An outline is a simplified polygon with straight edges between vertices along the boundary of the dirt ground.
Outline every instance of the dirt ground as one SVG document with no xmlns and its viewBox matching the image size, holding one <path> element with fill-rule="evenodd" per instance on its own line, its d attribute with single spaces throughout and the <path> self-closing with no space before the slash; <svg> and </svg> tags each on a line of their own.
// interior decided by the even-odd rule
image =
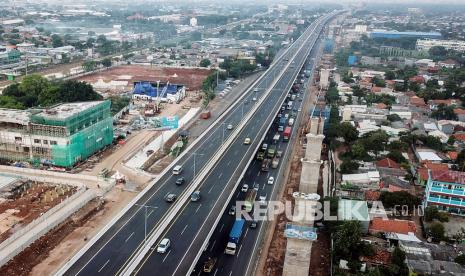
<svg viewBox="0 0 465 276">
<path fill-rule="evenodd" d="M 136 196 L 136 193 L 128 192 L 118 188 L 112 190 L 107 196 L 103 206 L 96 202 L 87 205 L 70 218 L 67 222 L 63 223 L 61 228 L 56 231 L 49 233 L 40 239 L 41 243 L 40 252 L 35 252 L 33 256 L 39 260 L 30 263 L 25 261 L 21 266 L 30 267 L 29 273 L 21 275 L 35 275 L 39 276 L 46 275 L 52 275 L 64 262 L 68 260 L 81 248 L 87 243 L 87 239 L 97 234 L 101 227 L 109 223 L 114 216 Z M 3 274 L 0 270 L 0 275 L 13 275 L 11 274 Z"/>
<path fill-rule="evenodd" d="M 2 214 L 2 221 L 0 221 L 2 230 L 9 228 L 7 224 L 12 223 L 11 228 L 0 234 L 0 241 L 4 241 L 14 233 L 15 229 L 19 229 L 37 218 L 47 211 L 60 203 L 65 198 L 71 195 L 76 191 L 76 187 L 60 187 L 53 185 L 31 183 L 31 187 L 29 184 L 24 184 L 25 190 L 0 204 L 0 214 Z"/>
<path fill-rule="evenodd" d="M 150 81 L 155 82 L 159 80 L 163 82 L 168 82 L 175 84 L 182 84 L 186 86 L 189 91 L 201 90 L 203 80 L 211 73 L 211 70 L 192 68 L 179 68 L 155 67 L 140 65 L 123 65 L 101 72 L 85 76 L 78 79 L 78 80 L 93 83 L 101 79 L 106 82 L 113 80 L 121 80 L 128 81 L 128 88 L 132 88 L 134 81 Z"/>
</svg>

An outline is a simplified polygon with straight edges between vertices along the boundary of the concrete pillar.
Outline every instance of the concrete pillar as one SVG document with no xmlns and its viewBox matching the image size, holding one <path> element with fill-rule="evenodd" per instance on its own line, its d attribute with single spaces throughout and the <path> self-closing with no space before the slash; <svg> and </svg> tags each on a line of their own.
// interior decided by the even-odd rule
<svg viewBox="0 0 465 276">
<path fill-rule="evenodd" d="M 307 140 L 307 145 L 305 155 L 305 159 L 310 160 L 320 160 L 321 156 L 322 140 L 323 142 L 324 136 L 325 135 L 314 135 L 310 133 L 309 132 L 306 136 Z"/>
<path fill-rule="evenodd" d="M 318 128 L 319 118 L 312 117 L 311 119 L 310 132 L 312 134 L 317 135 L 318 133 Z"/>
<path fill-rule="evenodd" d="M 319 174 L 321 163 L 320 161 L 313 161 L 305 159 L 302 159 L 302 169 L 299 188 L 299 191 L 305 193 L 317 193 L 318 182 L 319 178 Z"/>
<path fill-rule="evenodd" d="M 319 124 L 318 133 L 319 134 L 323 135 L 324 129 L 324 125 L 325 121 L 323 117 L 321 117 L 320 120 Z"/>
</svg>

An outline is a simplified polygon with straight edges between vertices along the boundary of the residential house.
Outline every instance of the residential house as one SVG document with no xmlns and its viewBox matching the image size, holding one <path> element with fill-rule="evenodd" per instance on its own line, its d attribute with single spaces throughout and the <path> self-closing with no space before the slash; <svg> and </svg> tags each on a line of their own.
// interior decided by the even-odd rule
<svg viewBox="0 0 465 276">
<path fill-rule="evenodd" d="M 424 207 L 431 206 L 436 206 L 441 210 L 451 213 L 462 215 L 465 215 L 465 172 L 446 170 L 430 170 L 425 192 L 425 196 L 423 204 Z"/>
<path fill-rule="evenodd" d="M 416 233 L 417 230 L 415 222 L 406 220 L 388 219 L 383 218 L 379 217 L 374 217 L 371 221 L 368 230 L 370 234 L 374 235 L 378 233 L 398 233 L 403 234 Z"/>
</svg>

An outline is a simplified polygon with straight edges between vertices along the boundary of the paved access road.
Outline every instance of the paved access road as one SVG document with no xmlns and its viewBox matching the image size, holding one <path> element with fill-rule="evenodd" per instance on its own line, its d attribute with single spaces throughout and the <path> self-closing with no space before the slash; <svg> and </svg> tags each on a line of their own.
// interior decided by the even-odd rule
<svg viewBox="0 0 465 276">
<path fill-rule="evenodd" d="M 144 258 L 141 264 L 135 271 L 137 275 L 151 275 L 157 271 L 166 275 L 185 275 L 190 273 L 199 257 L 198 252 L 205 249 L 204 244 L 213 231 L 228 203 L 233 196 L 237 196 L 234 192 L 251 158 L 255 154 L 255 150 L 261 142 L 274 119 L 295 79 L 327 20 L 332 14 L 319 20 L 308 29 L 301 39 L 297 40 L 293 46 L 297 45 L 299 49 L 293 49 L 282 56 L 275 64 L 279 69 L 284 71 L 283 75 L 278 81 L 262 104 L 245 126 L 229 148 L 223 153 L 223 157 L 219 160 L 203 181 L 199 189 L 203 198 L 198 202 L 187 202 L 182 210 L 166 230 L 163 236 L 171 239 L 172 245 L 169 251 L 164 254 L 157 254 L 154 246 L 149 254 Z M 248 145 L 243 144 L 244 138 L 252 138 L 252 144 Z M 268 200 L 270 195 L 266 195 Z"/>
<path fill-rule="evenodd" d="M 183 176 L 186 180 L 185 184 L 180 186 L 174 185 L 177 177 L 168 172 L 155 181 L 154 185 L 112 225 L 101 236 L 87 251 L 74 262 L 68 265 L 65 275 L 93 275 L 99 273 L 109 275 L 117 274 L 126 264 L 136 250 L 144 244 L 145 235 L 156 229 L 159 223 L 164 220 L 167 213 L 174 204 L 169 204 L 164 201 L 165 195 L 169 193 L 182 194 L 194 178 L 227 138 L 230 132 L 226 126 L 230 124 L 236 127 L 246 114 L 257 103 L 252 99 L 260 97 L 272 82 L 291 61 L 290 60 L 304 42 L 309 44 L 308 40 L 300 39 L 289 47 L 287 53 L 280 57 L 269 70 L 265 72 L 255 87 L 260 88 L 258 93 L 253 92 L 254 87 L 229 110 L 225 114 L 203 137 L 199 137 L 199 141 L 193 145 L 177 163 L 183 165 Z M 280 80 L 257 113 L 261 118 L 254 118 L 240 136 L 239 140 L 243 139 L 246 134 L 256 134 L 261 133 L 267 128 L 259 123 L 269 118 L 264 115 L 270 115 L 270 111 L 279 104 L 277 100 L 287 86 L 292 84 L 293 79 L 291 74 L 286 73 Z M 239 156 L 244 158 L 243 151 L 228 152 L 228 161 L 218 165 L 229 167 L 237 166 L 240 160 Z M 221 180 L 222 175 L 217 175 L 219 183 L 226 183 L 230 176 Z M 303 37 L 307 38 L 315 26 L 309 28 Z M 295 61 L 299 61 L 305 58 L 301 52 Z M 297 72 L 296 65 L 289 65 Z M 249 147 L 254 148 L 255 144 Z"/>
</svg>

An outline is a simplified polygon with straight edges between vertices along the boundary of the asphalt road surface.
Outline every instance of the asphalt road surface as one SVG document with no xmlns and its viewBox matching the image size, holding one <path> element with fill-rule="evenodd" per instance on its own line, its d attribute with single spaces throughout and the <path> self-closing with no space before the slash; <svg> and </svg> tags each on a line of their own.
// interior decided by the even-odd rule
<svg viewBox="0 0 465 276">
<path fill-rule="evenodd" d="M 293 49 L 281 57 L 276 63 L 276 67 L 286 71 L 274 87 L 271 92 L 244 127 L 230 147 L 223 153 L 223 157 L 217 162 L 215 166 L 203 180 L 199 189 L 202 196 L 201 200 L 197 202 L 187 202 L 182 210 L 165 231 L 163 237 L 169 238 L 172 242 L 171 248 L 164 254 L 155 253 L 156 245 L 144 259 L 135 272 L 139 275 L 151 275 L 157 271 L 166 275 L 187 275 L 197 260 L 198 254 L 203 248 L 204 243 L 207 239 L 212 228 L 227 208 L 231 197 L 238 197 L 242 194 L 233 193 L 238 186 L 238 180 L 246 169 L 248 162 L 255 153 L 255 150 L 267 132 L 283 102 L 288 92 L 319 35 L 323 24 L 317 26 L 316 31 L 311 26 L 306 34 L 308 39 L 297 40 L 295 45 L 304 45 L 299 49 Z M 252 142 L 249 146 L 243 144 L 244 138 L 251 138 Z M 214 246 L 222 247 L 226 245 L 225 244 L 210 244 L 207 250 Z M 289 56 L 299 50 L 297 56 L 293 59 Z M 262 181 L 267 176 L 258 176 L 257 181 Z M 221 231 L 229 232 L 225 225 Z M 269 200 L 270 194 L 266 192 L 266 199 Z M 263 192 L 267 189 L 262 186 Z"/>
<path fill-rule="evenodd" d="M 64 273 L 68 275 L 93 275 L 97 274 L 116 275 L 132 256 L 134 252 L 144 244 L 145 235 L 155 229 L 173 205 L 165 202 L 164 197 L 169 193 L 181 194 L 208 161 L 215 153 L 231 132 L 226 128 L 229 124 L 236 126 L 256 102 L 252 98 L 258 98 L 287 64 L 293 62 L 289 60 L 303 42 L 310 45 L 310 41 L 299 39 L 289 48 L 288 53 L 280 57 L 257 84 L 260 92 L 254 93 L 252 87 L 248 94 L 215 125 L 178 163 L 184 166 L 182 175 L 186 180 L 186 184 L 179 186 L 174 184 L 178 177 L 169 172 L 157 179 L 155 185 L 114 224 Z M 242 142 L 245 137 L 253 138 L 253 144 L 248 148 L 253 149 L 260 133 L 264 132 L 272 119 L 270 111 L 280 107 L 278 100 L 292 83 L 294 74 L 298 73 L 296 66 L 291 64 L 290 69 L 279 81 L 270 94 L 262 104 L 259 110 L 242 131 L 235 143 L 223 154 L 229 158 L 223 158 L 210 173 L 208 179 L 202 187 L 202 201 L 196 206 L 192 203 L 186 205 L 181 217 L 188 217 L 199 212 L 206 215 L 209 208 L 214 206 L 206 203 L 209 192 L 216 197 L 224 193 L 224 186 L 232 176 L 238 177 L 239 162 L 244 160 L 244 155 Z M 297 62 L 304 59 L 304 50 L 296 58 Z M 200 223 L 206 219 L 200 217 L 195 220 Z M 195 233 L 190 228 L 189 233 Z M 218 203 L 210 200 L 211 204 Z M 217 179 L 212 182 L 212 177 Z M 176 255 L 172 253 L 163 257 L 171 255 Z M 252 154 L 252 149 L 248 154 Z M 306 34 L 310 33 L 309 29 Z"/>
</svg>

